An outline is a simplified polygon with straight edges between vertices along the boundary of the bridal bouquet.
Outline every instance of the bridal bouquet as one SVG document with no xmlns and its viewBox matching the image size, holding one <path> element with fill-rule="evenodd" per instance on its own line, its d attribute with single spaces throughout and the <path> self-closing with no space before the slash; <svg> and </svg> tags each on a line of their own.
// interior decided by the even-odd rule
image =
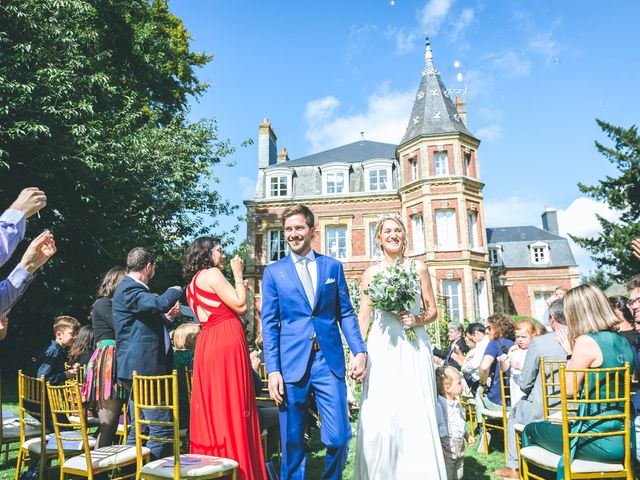
<svg viewBox="0 0 640 480">
<path fill-rule="evenodd" d="M 416 302 L 416 296 L 420 289 L 420 285 L 416 273 L 415 264 L 412 260 L 408 265 L 403 265 L 400 261 L 396 260 L 392 264 L 375 274 L 364 293 L 370 298 L 372 307 L 384 311 L 397 314 L 402 311 L 408 311 L 413 308 Z M 405 333 L 410 340 L 414 340 L 416 336 L 415 332 L 412 327 L 405 327 Z"/>
</svg>

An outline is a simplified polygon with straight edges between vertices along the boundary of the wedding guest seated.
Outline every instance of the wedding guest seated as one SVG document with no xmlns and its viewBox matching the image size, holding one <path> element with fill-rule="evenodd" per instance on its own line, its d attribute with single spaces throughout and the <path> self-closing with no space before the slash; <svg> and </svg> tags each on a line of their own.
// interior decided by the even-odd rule
<svg viewBox="0 0 640 480">
<path fill-rule="evenodd" d="M 69 316 L 59 316 L 55 318 L 53 328 L 55 338 L 47 349 L 41 354 L 36 376 L 45 378 L 45 381 L 53 385 L 63 385 L 67 379 L 75 378 L 78 367 L 77 363 L 73 365 L 70 369 L 65 369 L 65 365 L 67 358 L 67 351 L 74 343 L 81 325 L 78 320 Z"/>
<path fill-rule="evenodd" d="M 479 384 L 479 368 L 485 351 L 490 339 L 485 333 L 485 326 L 480 323 L 472 323 L 468 325 L 465 334 L 465 341 L 470 348 L 465 357 L 459 348 L 454 350 L 452 357 L 455 361 L 461 365 L 461 372 L 472 394 L 475 395 Z"/>
<path fill-rule="evenodd" d="M 469 349 L 463 338 L 464 328 L 461 322 L 454 321 L 448 323 L 448 329 L 447 336 L 450 343 L 449 347 L 446 349 L 440 349 L 436 347 L 433 348 L 433 354 L 437 357 L 442 360 L 441 364 L 444 366 L 450 365 L 459 370 L 461 366 L 452 356 L 455 351 L 456 346 L 463 355 L 467 353 Z"/>
<path fill-rule="evenodd" d="M 460 403 L 460 396 L 463 390 L 462 377 L 458 370 L 450 366 L 436 368 L 436 382 L 438 395 L 437 400 L 441 413 L 439 417 L 439 429 L 448 480 L 462 480 L 464 473 L 464 444 L 465 438 L 471 447 L 475 443 L 475 438 L 466 431 L 466 422 L 464 409 Z"/>
<path fill-rule="evenodd" d="M 628 362 L 631 366 L 633 374 L 634 365 L 633 352 L 627 341 L 612 330 L 619 322 L 603 292 L 593 285 L 583 284 L 568 291 L 564 297 L 564 310 L 569 331 L 556 331 L 557 338 L 567 354 L 567 368 L 588 368 L 592 369 L 621 367 Z M 589 437 L 572 442 L 571 449 L 572 458 L 599 462 L 616 463 L 623 461 L 625 449 L 622 436 L 611 436 L 607 437 Z M 522 447 L 538 445 L 554 453 L 562 456 L 558 465 L 558 478 L 562 478 L 564 466 L 562 426 L 545 421 L 527 424 L 524 429 L 522 439 Z M 586 434 L 604 433 L 610 431 L 622 430 L 624 426 L 619 419 L 605 420 L 597 422 L 572 422 L 570 426 L 571 430 Z M 611 375 L 609 381 L 597 373 L 589 373 L 588 385 L 592 388 L 600 388 L 600 394 L 604 397 L 608 391 L 624 391 L 624 377 L 619 377 L 616 385 L 616 376 Z M 602 403 L 580 404 L 577 416 L 591 416 L 603 414 L 619 413 L 608 403 L 603 411 Z M 574 375 L 567 375 L 567 398 L 573 398 L 575 394 L 580 395 L 585 383 L 584 375 L 578 375 L 574 385 Z M 590 396 L 595 396 L 598 392 L 592 392 Z"/>
<path fill-rule="evenodd" d="M 503 402 L 499 376 L 500 368 L 499 361 L 507 356 L 510 348 L 514 345 L 515 331 L 514 324 L 510 316 L 503 313 L 491 315 L 487 320 L 486 332 L 490 339 L 485 351 L 479 368 L 480 380 L 480 387 L 477 392 L 476 399 L 478 410 L 478 424 L 480 425 L 483 420 L 480 411 L 482 407 L 492 410 L 500 410 Z"/>
<path fill-rule="evenodd" d="M 79 330 L 75 340 L 69 351 L 69 357 L 68 364 L 72 365 L 77 363 L 80 366 L 85 366 L 90 360 L 96 348 L 95 339 L 93 328 L 89 325 L 84 325 Z"/>
<path fill-rule="evenodd" d="M 180 428 L 188 428 L 190 421 L 190 402 L 187 388 L 185 368 L 193 369 L 195 347 L 200 328 L 199 324 L 193 323 L 183 323 L 173 330 L 172 340 L 173 346 L 173 357 L 174 369 L 178 371 L 179 419 Z"/>
<path fill-rule="evenodd" d="M 610 305 L 619 321 L 615 328 L 616 331 L 628 340 L 632 348 L 636 339 L 640 338 L 640 333 L 635 328 L 635 319 L 629 307 L 629 300 L 622 296 L 610 296 L 608 299 Z"/>
<path fill-rule="evenodd" d="M 566 354 L 554 332 L 534 337 L 530 343 L 519 380 L 519 386 L 524 396 L 519 402 L 512 406 L 507 424 L 507 460 L 506 467 L 495 472 L 494 475 L 500 478 L 519 478 L 515 424 L 525 425 L 529 423 L 543 420 L 543 404 L 542 377 L 545 373 L 540 371 L 540 358 L 552 361 L 565 360 Z M 549 320 L 552 331 L 566 330 L 566 321 L 564 316 L 562 300 L 556 300 L 549 307 Z"/>
</svg>

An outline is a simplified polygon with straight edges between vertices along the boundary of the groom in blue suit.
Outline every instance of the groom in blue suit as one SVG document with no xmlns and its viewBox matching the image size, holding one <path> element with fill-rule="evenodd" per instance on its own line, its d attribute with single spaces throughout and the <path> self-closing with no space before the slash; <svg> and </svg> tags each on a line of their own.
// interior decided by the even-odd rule
<svg viewBox="0 0 640 480">
<path fill-rule="evenodd" d="M 306 457 L 304 446 L 305 419 L 310 387 L 313 389 L 321 420 L 321 440 L 327 446 L 326 464 L 322 479 L 341 479 L 347 456 L 351 430 L 348 418 L 345 376 L 346 370 L 339 325 L 353 355 L 349 368 L 350 376 L 359 381 L 364 377 L 366 362 L 366 350 L 350 300 L 341 261 L 314 252 L 311 248 L 315 222 L 313 212 L 303 204 L 286 208 L 283 214 L 284 233 L 291 251 L 289 255 L 265 268 L 262 284 L 262 331 L 270 397 L 280 404 L 280 423 L 282 443 L 282 465 L 281 476 L 283 480 L 294 479 L 304 480 Z"/>
</svg>

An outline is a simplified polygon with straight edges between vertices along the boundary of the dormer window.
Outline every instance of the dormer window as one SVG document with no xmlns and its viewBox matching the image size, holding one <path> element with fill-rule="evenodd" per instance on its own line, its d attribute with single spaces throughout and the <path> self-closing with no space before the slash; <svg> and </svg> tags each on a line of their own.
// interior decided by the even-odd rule
<svg viewBox="0 0 640 480">
<path fill-rule="evenodd" d="M 349 165 L 340 163 L 331 163 L 322 167 L 321 171 L 322 173 L 323 194 L 343 194 L 349 192 Z"/>
<path fill-rule="evenodd" d="M 501 247 L 499 246 L 493 246 L 488 248 L 489 257 L 490 265 L 493 266 L 497 266 L 502 264 L 501 251 Z"/>
<path fill-rule="evenodd" d="M 267 171 L 266 177 L 268 197 L 286 197 L 292 195 L 292 172 L 290 169 L 278 168 Z"/>
<path fill-rule="evenodd" d="M 550 259 L 549 254 L 549 244 L 542 242 L 536 242 L 530 245 L 529 244 L 530 253 L 530 257 L 531 263 L 535 265 L 548 264 Z"/>
<path fill-rule="evenodd" d="M 393 160 L 387 159 L 380 159 L 378 160 L 371 160 L 363 163 L 365 171 L 365 187 L 366 191 L 387 191 L 392 189 L 392 166 Z"/>
</svg>

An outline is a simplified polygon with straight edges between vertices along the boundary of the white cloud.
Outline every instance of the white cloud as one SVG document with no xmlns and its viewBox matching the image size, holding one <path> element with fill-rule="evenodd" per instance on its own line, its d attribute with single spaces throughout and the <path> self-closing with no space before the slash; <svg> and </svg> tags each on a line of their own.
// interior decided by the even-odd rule
<svg viewBox="0 0 640 480">
<path fill-rule="evenodd" d="M 346 63 L 350 63 L 361 51 L 366 46 L 370 33 L 378 31 L 378 26 L 371 24 L 365 24 L 363 25 L 352 25 L 350 31 L 349 39 L 347 44 Z"/>
<path fill-rule="evenodd" d="M 524 77 L 529 75 L 531 70 L 531 62 L 527 59 L 520 56 L 513 51 L 507 51 L 495 57 L 492 62 L 493 66 L 506 77 Z"/>
<path fill-rule="evenodd" d="M 491 142 L 496 141 L 502 138 L 503 130 L 502 126 L 498 124 L 493 124 L 484 126 L 475 131 L 474 135 L 479 139 L 483 141 Z"/>
<path fill-rule="evenodd" d="M 494 80 L 490 73 L 485 70 L 469 70 L 464 74 L 465 81 L 465 85 L 467 89 L 467 98 L 476 98 L 489 97 L 493 89 Z"/>
<path fill-rule="evenodd" d="M 551 32 L 547 32 L 536 35 L 529 43 L 529 48 L 533 51 L 542 55 L 544 57 L 546 65 L 551 65 L 559 61 L 559 48 L 557 42 L 554 40 Z"/>
<path fill-rule="evenodd" d="M 367 105 L 365 111 L 348 114 L 339 114 L 338 109 L 340 102 L 335 97 L 331 96 L 307 102 L 304 118 L 306 125 L 305 137 L 311 144 L 310 152 L 316 152 L 353 142 L 360 139 L 360 132 L 364 132 L 365 139 L 391 143 L 399 143 L 405 131 L 413 102 L 414 96 L 413 91 L 402 92 L 390 90 L 387 84 L 383 83 L 367 100 Z"/>
<path fill-rule="evenodd" d="M 418 14 L 419 26 L 422 32 L 430 36 L 435 36 L 446 17 L 454 1 L 455 0 L 429 0 Z"/>
<path fill-rule="evenodd" d="M 453 25 L 451 35 L 451 39 L 456 40 L 475 20 L 475 10 L 472 8 L 464 8 L 457 19 Z"/>
<path fill-rule="evenodd" d="M 419 39 L 424 38 L 424 35 L 432 36 L 436 36 L 442 24 L 445 20 L 455 0 L 429 0 L 425 4 L 417 13 L 417 25 L 409 27 L 404 27 L 398 28 L 392 27 L 388 27 L 385 32 L 386 36 L 395 40 L 396 46 L 396 52 L 399 54 L 405 54 L 414 50 Z M 466 28 L 465 21 L 469 21 L 469 13 L 465 13 L 463 19 L 459 20 L 461 29 Z"/>
<path fill-rule="evenodd" d="M 511 226 L 536 225 L 541 225 L 541 214 L 543 210 L 543 205 L 538 201 L 533 201 L 515 196 L 509 198 L 503 199 L 497 201 L 485 200 L 484 204 L 485 222 L 488 228 Z"/>
</svg>

